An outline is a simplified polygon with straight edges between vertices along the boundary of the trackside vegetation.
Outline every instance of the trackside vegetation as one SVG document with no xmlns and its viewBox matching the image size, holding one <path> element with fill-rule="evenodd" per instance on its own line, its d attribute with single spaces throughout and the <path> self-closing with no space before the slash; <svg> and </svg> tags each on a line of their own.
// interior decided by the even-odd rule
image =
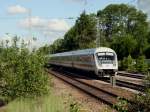
<svg viewBox="0 0 150 112">
<path fill-rule="evenodd" d="M 88 14 L 84 11 L 77 19 L 74 25 L 64 36 L 64 38 L 58 39 L 53 42 L 53 44 L 44 46 L 39 49 L 42 52 L 46 54 L 53 53 L 82 49 L 96 47 L 96 43 L 100 44 L 100 46 L 109 47 L 115 50 L 118 56 L 119 64 L 119 70 L 123 70 L 128 72 L 141 73 L 145 75 L 146 88 L 144 93 L 136 95 L 134 99 L 132 100 L 136 103 L 130 104 L 129 105 L 127 101 L 121 100 L 117 105 L 116 103 L 115 108 L 120 112 L 150 112 L 150 76 L 148 72 L 149 68 L 150 68 L 150 64 L 147 63 L 147 59 L 150 59 L 150 24 L 147 18 L 147 14 L 146 14 L 142 11 L 132 6 L 125 4 L 111 4 L 107 6 L 104 9 L 97 11 L 97 13 Z M 96 29 L 97 25 L 100 26 L 98 30 Z"/>
<path fill-rule="evenodd" d="M 0 50 L 0 96 L 3 97 L 8 100 L 12 100 L 21 97 L 32 97 L 41 96 L 47 94 L 48 94 L 50 86 L 50 82 L 49 78 L 47 74 L 44 70 L 44 65 L 46 60 L 44 55 L 38 51 L 34 50 L 31 51 L 29 50 L 27 45 L 26 45 L 23 40 L 20 44 L 18 37 L 14 37 L 12 41 L 10 42 L 6 40 L 6 41 L 1 43 Z"/>
<path fill-rule="evenodd" d="M 0 97 L 7 102 L 12 101 L 7 107 L 8 111 L 15 112 L 24 112 L 24 104 L 28 110 L 25 111 L 32 112 L 65 112 L 63 104 L 60 99 L 54 98 L 57 96 L 53 96 L 43 97 L 49 94 L 52 95 L 50 92 L 51 91 L 50 87 L 51 83 L 50 79 L 44 69 L 44 66 L 47 61 L 46 55 L 50 53 L 55 53 L 96 47 L 96 43 L 100 44 L 100 46 L 109 47 L 115 50 L 118 56 L 119 64 L 119 69 L 125 71 L 137 73 L 141 73 L 145 75 L 144 83 L 146 88 L 144 92 L 137 95 L 133 98 L 133 103 L 129 104 L 128 102 L 121 99 L 114 107 L 120 112 L 150 112 L 150 73 L 148 73 L 150 66 L 146 61 L 146 59 L 150 59 L 150 24 L 147 19 L 147 14 L 136 8 L 132 6 L 124 4 L 110 4 L 103 9 L 98 11 L 96 13 L 88 14 L 84 11 L 77 19 L 74 25 L 70 29 L 63 37 L 56 40 L 50 45 L 46 45 L 42 47 L 37 50 L 33 49 L 34 50 L 29 49 L 27 44 L 22 40 L 21 43 L 18 37 L 14 37 L 12 41 L 7 40 L 0 43 Z M 79 112 L 80 108 L 78 104 L 72 102 L 68 111 L 73 112 Z M 97 24 L 100 27 L 97 31 Z M 20 108 L 13 108 L 18 106 Z"/>
<path fill-rule="evenodd" d="M 145 91 L 142 93 L 140 93 L 134 96 L 132 100 L 132 103 L 130 103 L 126 100 L 122 99 L 121 100 L 120 98 L 118 103 L 114 105 L 114 108 L 118 110 L 120 112 L 149 112 L 150 110 L 150 75 L 149 72 L 146 76 L 145 81 L 144 79 Z"/>
<path fill-rule="evenodd" d="M 97 11 L 97 13 L 88 14 L 84 11 L 76 21 L 74 25 L 64 36 L 64 38 L 60 38 L 54 41 L 53 44 L 44 46 L 39 49 L 41 51 L 45 53 L 46 54 L 51 53 L 55 53 L 74 50 L 80 49 L 91 48 L 96 47 L 96 43 L 98 43 L 99 41 L 100 46 L 109 47 L 115 50 L 118 56 L 119 61 L 122 63 L 120 67 L 122 70 L 126 70 L 136 72 L 140 72 L 144 73 L 147 72 L 147 66 L 145 69 L 144 66 L 145 66 L 142 61 L 144 59 L 149 59 L 150 57 L 150 28 L 149 23 L 147 20 L 147 16 L 145 13 L 138 9 L 132 6 L 124 4 L 111 4 L 107 6 L 104 9 Z M 96 29 L 97 25 L 99 25 L 99 30 Z M 127 58 L 130 62 L 126 62 Z M 132 58 L 134 60 L 131 62 Z M 139 65 L 139 63 L 141 64 L 143 65 Z M 96 34 L 99 33 L 99 35 Z"/>
<path fill-rule="evenodd" d="M 32 49 L 34 50 L 29 49 L 27 44 L 22 40 L 22 43 L 17 36 L 10 41 L 7 40 L 2 42 L 0 45 L 0 100 L 3 100 L 5 104 L 8 103 L 3 110 L 0 110 L 0 111 L 9 112 L 79 112 L 80 107 L 76 103 L 66 102 L 64 104 L 64 100 L 63 97 L 59 96 L 55 96 L 52 89 L 52 84 L 51 79 L 48 75 L 44 68 L 45 64 L 47 61 L 46 57 L 41 51 Z"/>
<path fill-rule="evenodd" d="M 17 99 L 13 101 L 8 104 L 5 110 L 7 111 L 5 112 L 68 112 L 69 109 L 64 107 L 68 105 L 66 105 L 64 104 L 62 98 L 59 97 L 52 94 L 51 95 L 43 97 L 33 99 L 25 98 Z M 74 112 L 76 111 L 71 111 Z"/>
<path fill-rule="evenodd" d="M 149 67 L 149 66 L 145 59 L 145 56 L 138 56 L 138 58 L 137 59 L 133 59 L 130 54 L 128 57 L 124 57 L 120 64 L 122 64 L 120 66 L 120 70 L 123 70 L 134 73 L 140 73 L 147 74 Z"/>
</svg>

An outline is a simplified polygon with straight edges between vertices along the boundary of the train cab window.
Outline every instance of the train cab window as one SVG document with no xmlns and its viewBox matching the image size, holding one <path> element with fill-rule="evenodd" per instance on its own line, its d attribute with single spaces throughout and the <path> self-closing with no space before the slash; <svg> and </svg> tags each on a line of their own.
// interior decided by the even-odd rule
<svg viewBox="0 0 150 112">
<path fill-rule="evenodd" d="M 98 61 L 99 59 L 100 63 L 104 63 L 102 64 L 107 63 L 113 63 L 114 59 L 115 61 L 115 57 L 114 53 L 110 52 L 99 52 L 101 53 L 97 53 Z"/>
</svg>

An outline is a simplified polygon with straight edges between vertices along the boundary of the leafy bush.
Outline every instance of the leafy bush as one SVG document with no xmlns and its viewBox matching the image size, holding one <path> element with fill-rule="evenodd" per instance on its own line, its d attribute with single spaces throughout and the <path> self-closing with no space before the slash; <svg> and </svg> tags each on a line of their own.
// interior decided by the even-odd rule
<svg viewBox="0 0 150 112">
<path fill-rule="evenodd" d="M 128 111 L 131 112 L 150 112 L 150 89 L 147 91 L 146 91 L 144 95 L 140 94 L 135 96 L 134 101 L 134 102 L 131 106 L 131 103 L 128 107 Z"/>
<path fill-rule="evenodd" d="M 148 71 L 148 65 L 145 61 L 145 56 L 139 56 L 136 62 L 136 69 L 138 72 L 145 73 Z"/>
<path fill-rule="evenodd" d="M 136 95 L 133 99 L 134 103 L 131 105 L 130 103 L 128 106 L 128 111 L 131 112 L 144 112 L 143 109 L 144 111 L 144 107 L 142 103 L 141 104 L 142 99 L 141 95 Z"/>
<path fill-rule="evenodd" d="M 132 72 L 136 71 L 135 70 L 135 66 L 134 61 L 131 56 L 130 54 L 127 58 L 127 60 L 128 66 L 127 71 Z"/>
<path fill-rule="evenodd" d="M 120 67 L 122 70 L 126 70 L 127 68 L 127 60 L 126 62 L 127 58 L 125 57 L 124 56 L 123 60 L 122 60 L 120 65 L 122 66 Z"/>
<path fill-rule="evenodd" d="M 12 99 L 19 97 L 27 97 L 40 96 L 44 94 L 48 93 L 49 89 L 49 80 L 48 76 L 44 70 L 43 67 L 46 61 L 44 55 L 41 54 L 41 53 L 34 50 L 30 52 L 26 45 L 23 41 L 20 46 L 17 36 L 15 37 L 12 42 L 13 43 L 9 43 L 7 40 L 4 46 L 4 43 L 1 47 L 0 56 L 0 88 L 1 86 L 0 96 L 4 96 L 9 98 Z"/>
<path fill-rule="evenodd" d="M 134 103 L 133 104 L 128 106 L 128 111 L 131 112 L 150 112 L 150 74 L 146 75 L 146 77 L 144 81 L 144 83 L 146 87 L 144 93 L 141 94 L 141 93 L 137 95 L 133 98 Z"/>
<path fill-rule="evenodd" d="M 145 58 L 145 56 L 139 56 L 136 60 L 132 59 L 133 58 L 129 55 L 128 57 L 124 57 L 124 59 L 122 60 L 120 65 L 122 66 L 120 68 L 123 70 L 125 70 L 129 72 L 136 72 L 145 73 L 143 74 L 147 73 L 148 69 L 148 63 L 146 63 Z"/>
<path fill-rule="evenodd" d="M 119 102 L 118 103 L 114 105 L 114 108 L 119 112 L 128 112 L 128 102 L 125 100 L 121 100 L 123 99 L 118 98 Z"/>
<path fill-rule="evenodd" d="M 124 57 L 123 61 L 122 61 L 121 65 L 124 71 L 125 70 L 129 72 L 135 72 L 135 66 L 134 61 L 131 56 L 130 54 L 128 57 Z"/>
</svg>

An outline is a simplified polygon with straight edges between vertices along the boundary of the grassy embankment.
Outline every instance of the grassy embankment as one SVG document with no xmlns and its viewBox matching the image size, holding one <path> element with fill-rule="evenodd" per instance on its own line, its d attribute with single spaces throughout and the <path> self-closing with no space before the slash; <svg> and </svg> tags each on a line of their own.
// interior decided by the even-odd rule
<svg viewBox="0 0 150 112">
<path fill-rule="evenodd" d="M 52 94 L 51 94 L 48 96 L 39 98 L 31 99 L 24 98 L 22 99 L 17 99 L 11 102 L 7 105 L 1 109 L 0 108 L 0 112 L 66 112 L 68 111 L 64 103 L 63 102 L 63 98 L 56 96 Z"/>
</svg>

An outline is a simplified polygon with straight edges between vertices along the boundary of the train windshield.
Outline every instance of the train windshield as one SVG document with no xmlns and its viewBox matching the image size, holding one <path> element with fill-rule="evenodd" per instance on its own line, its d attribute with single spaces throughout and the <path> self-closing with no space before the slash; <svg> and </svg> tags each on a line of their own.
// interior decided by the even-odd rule
<svg viewBox="0 0 150 112">
<path fill-rule="evenodd" d="M 105 64 L 109 63 L 113 63 L 115 59 L 115 54 L 111 52 L 101 52 L 97 53 L 97 55 L 98 59 L 101 64 L 104 64 L 107 63 Z"/>
</svg>

